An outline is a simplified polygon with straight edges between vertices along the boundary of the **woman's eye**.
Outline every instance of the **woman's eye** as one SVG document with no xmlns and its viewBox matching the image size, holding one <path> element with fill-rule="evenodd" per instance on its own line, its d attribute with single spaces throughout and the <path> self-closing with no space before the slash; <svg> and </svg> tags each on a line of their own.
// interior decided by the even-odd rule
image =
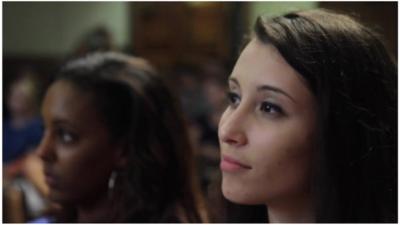
<svg viewBox="0 0 400 225">
<path fill-rule="evenodd" d="M 65 144 L 70 144 L 74 142 L 76 138 L 75 137 L 72 133 L 64 129 L 60 129 L 57 131 L 57 135 L 60 141 Z"/>
<path fill-rule="evenodd" d="M 283 115 L 284 113 L 282 109 L 282 108 L 275 104 L 268 102 L 262 102 L 260 106 L 260 110 L 264 113 L 276 116 Z"/>
<path fill-rule="evenodd" d="M 227 96 L 229 101 L 229 104 L 232 106 L 237 106 L 240 102 L 240 98 L 238 94 L 232 92 L 228 92 Z"/>
</svg>

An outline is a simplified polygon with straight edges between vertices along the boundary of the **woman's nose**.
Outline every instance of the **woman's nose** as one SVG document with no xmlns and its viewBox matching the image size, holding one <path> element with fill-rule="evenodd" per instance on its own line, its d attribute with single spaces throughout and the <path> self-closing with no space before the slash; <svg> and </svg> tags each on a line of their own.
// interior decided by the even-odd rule
<svg viewBox="0 0 400 225">
<path fill-rule="evenodd" d="M 53 161 L 55 158 L 55 154 L 53 142 L 51 139 L 50 135 L 45 132 L 39 145 L 36 152 L 39 157 L 44 161 L 46 162 Z"/>
<path fill-rule="evenodd" d="M 244 127 L 245 119 L 243 116 L 240 116 L 239 112 L 232 112 L 230 115 L 226 114 L 221 117 L 221 121 L 219 127 L 219 137 L 221 144 L 224 143 L 233 146 L 238 147 L 244 145 L 246 145 L 248 140 L 246 134 Z"/>
</svg>

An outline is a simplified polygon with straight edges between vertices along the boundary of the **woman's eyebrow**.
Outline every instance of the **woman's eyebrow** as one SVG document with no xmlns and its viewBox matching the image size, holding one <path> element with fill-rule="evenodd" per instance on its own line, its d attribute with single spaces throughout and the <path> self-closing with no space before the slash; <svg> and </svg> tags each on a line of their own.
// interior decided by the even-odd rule
<svg viewBox="0 0 400 225">
<path fill-rule="evenodd" d="M 261 85 L 257 87 L 257 91 L 272 91 L 285 96 L 291 100 L 295 103 L 296 103 L 296 102 L 292 96 L 291 96 L 287 93 L 279 88 L 268 85 Z"/>
<path fill-rule="evenodd" d="M 228 80 L 234 83 L 240 88 L 240 85 L 236 78 L 232 77 L 228 77 L 230 78 Z"/>
<path fill-rule="evenodd" d="M 295 103 L 297 103 L 296 102 L 292 96 L 291 96 L 287 93 L 281 89 L 273 86 L 267 85 L 261 85 L 257 87 L 257 91 L 272 91 L 285 96 L 291 100 Z M 229 80 L 230 81 L 234 83 L 240 88 L 240 85 L 236 78 L 232 77 L 230 77 Z"/>
</svg>

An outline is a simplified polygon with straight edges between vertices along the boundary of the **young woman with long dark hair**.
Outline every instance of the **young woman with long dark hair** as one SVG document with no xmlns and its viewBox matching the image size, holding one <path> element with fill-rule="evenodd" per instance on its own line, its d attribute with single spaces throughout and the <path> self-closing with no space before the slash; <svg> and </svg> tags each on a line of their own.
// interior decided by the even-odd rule
<svg viewBox="0 0 400 225">
<path fill-rule="evenodd" d="M 203 222 L 208 220 L 193 167 L 193 154 L 177 100 L 172 94 L 165 81 L 145 60 L 116 53 L 96 53 L 75 60 L 65 65 L 47 92 L 43 104 L 42 111 L 45 127 L 45 133 L 38 150 L 39 157 L 43 158 L 46 181 L 49 186 L 49 197 L 52 202 L 62 206 L 63 217 L 59 222 Z"/>
<path fill-rule="evenodd" d="M 224 113 L 219 124 L 219 136 L 221 148 L 222 191 L 225 197 L 234 203 L 257 206 L 260 216 L 258 221 L 281 222 L 397 222 L 397 158 L 396 99 L 397 81 L 396 66 L 376 33 L 347 16 L 324 10 L 311 10 L 290 13 L 272 18 L 259 17 L 255 25 L 255 35 L 243 50 L 229 79 L 229 106 Z M 257 220 L 253 212 L 251 221 Z"/>
</svg>

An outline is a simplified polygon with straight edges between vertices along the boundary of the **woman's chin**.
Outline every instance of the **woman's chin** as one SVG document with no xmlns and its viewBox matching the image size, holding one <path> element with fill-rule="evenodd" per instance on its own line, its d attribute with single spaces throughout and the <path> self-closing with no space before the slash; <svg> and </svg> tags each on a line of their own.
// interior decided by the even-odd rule
<svg viewBox="0 0 400 225">
<path fill-rule="evenodd" d="M 65 193 L 61 192 L 57 190 L 50 190 L 48 196 L 48 198 L 51 202 L 66 205 L 75 204 L 76 200 L 70 196 L 69 196 Z"/>
<path fill-rule="evenodd" d="M 222 192 L 224 197 L 228 200 L 232 202 L 237 204 L 248 205 L 255 205 L 264 204 L 264 202 L 261 202 L 259 198 L 252 193 L 251 191 L 247 190 L 244 188 L 238 188 L 232 185 L 228 185 L 223 183 L 222 186 Z"/>
</svg>

